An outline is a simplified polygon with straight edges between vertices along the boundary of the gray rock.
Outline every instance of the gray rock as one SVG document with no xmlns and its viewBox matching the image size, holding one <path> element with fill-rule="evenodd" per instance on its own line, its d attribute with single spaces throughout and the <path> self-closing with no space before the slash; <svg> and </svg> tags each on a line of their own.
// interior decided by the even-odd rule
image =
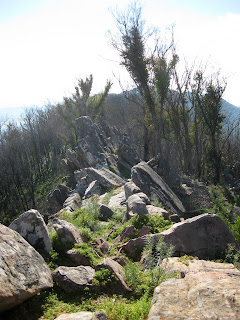
<svg viewBox="0 0 240 320">
<path fill-rule="evenodd" d="M 67 198 L 63 204 L 63 209 L 69 212 L 72 212 L 78 210 L 80 207 L 81 209 L 81 202 L 82 204 L 81 198 L 79 194 L 80 193 L 74 192 Z"/>
<path fill-rule="evenodd" d="M 122 191 L 117 194 L 112 196 L 109 201 L 108 205 L 110 208 L 117 209 L 126 209 L 126 202 L 125 193 L 126 192 Z M 119 189 L 120 190 L 121 186 Z M 117 188 L 116 191 L 118 190 Z"/>
<path fill-rule="evenodd" d="M 18 233 L 0 224 L 0 301 L 0 312 L 10 309 L 21 303 L 27 299 L 33 296 L 43 289 L 51 288 L 53 286 L 51 273 L 42 256 L 25 240 Z"/>
<path fill-rule="evenodd" d="M 81 311 L 83 312 L 71 313 L 66 313 L 61 315 L 54 319 L 57 320 L 93 320 L 94 314 L 95 313 L 89 312 Z"/>
<path fill-rule="evenodd" d="M 58 235 L 58 236 L 63 243 L 69 243 L 67 242 L 74 243 L 81 243 L 83 242 L 81 236 L 80 231 L 72 224 L 64 220 L 60 220 L 56 218 L 55 217 L 52 221 L 53 228 L 54 228 Z"/>
<path fill-rule="evenodd" d="M 91 312 L 84 312 L 84 311 L 76 313 L 67 314 L 63 314 L 54 319 L 57 320 L 107 320 L 107 316 L 105 312 L 102 310 L 99 311 L 95 313 L 95 314 Z"/>
<path fill-rule="evenodd" d="M 131 171 L 131 167 L 135 165 L 140 162 L 140 160 L 139 156 L 134 147 L 128 135 L 124 134 L 121 138 L 121 141 L 118 148 L 118 164 L 120 168 L 127 170 L 130 172 Z"/>
<path fill-rule="evenodd" d="M 104 254 L 107 254 L 110 248 L 110 244 L 105 240 L 102 238 L 98 238 L 94 240 L 96 241 L 95 242 L 97 245 L 98 250 Z"/>
<path fill-rule="evenodd" d="M 147 205 L 147 210 L 149 214 L 153 216 L 158 215 L 156 216 L 161 216 L 166 220 L 168 220 L 170 216 L 170 213 L 166 210 L 162 208 L 151 205 Z"/>
<path fill-rule="evenodd" d="M 99 184 L 97 180 L 95 180 L 91 182 L 87 188 L 84 195 L 84 199 L 86 199 L 94 195 L 99 195 L 101 194 L 101 190 Z"/>
<path fill-rule="evenodd" d="M 140 162 L 140 163 L 133 167 L 131 171 L 132 171 L 132 180 L 146 195 L 152 199 L 154 195 L 157 196 L 158 201 L 162 203 L 165 209 L 173 213 L 176 213 L 183 216 L 185 212 L 185 210 L 181 202 L 174 192 L 170 188 L 164 181 L 148 164 L 144 162 Z"/>
<path fill-rule="evenodd" d="M 121 287 L 121 288 L 124 292 L 131 291 L 125 281 L 125 273 L 123 267 L 117 262 L 110 258 L 105 258 L 101 263 L 96 266 L 96 271 L 103 269 L 107 269 L 114 273 L 114 274 L 118 280 Z"/>
<path fill-rule="evenodd" d="M 174 223 L 176 223 L 181 222 L 180 217 L 176 214 L 172 214 L 174 215 L 170 215 L 170 220 Z"/>
<path fill-rule="evenodd" d="M 9 225 L 9 228 L 16 231 L 30 244 L 38 251 L 42 253 L 49 253 L 52 248 L 50 237 L 48 232 L 47 227 L 43 219 L 43 218 L 37 210 L 32 209 L 22 214 Z"/>
<path fill-rule="evenodd" d="M 105 221 L 106 221 L 112 217 L 114 213 L 113 210 L 108 207 L 108 206 L 101 204 L 100 207 L 100 214 L 99 219 Z"/>
<path fill-rule="evenodd" d="M 148 214 L 148 209 L 147 211 L 146 203 L 149 203 L 149 199 L 148 198 L 145 194 L 141 192 L 141 193 L 134 194 L 127 199 L 127 206 L 128 212 L 132 212 L 133 214 L 137 214 L 139 215 L 144 214 Z"/>
<path fill-rule="evenodd" d="M 131 195 L 141 192 L 141 189 L 134 184 L 133 181 L 132 182 L 131 180 L 127 182 L 124 186 L 125 196 L 127 200 Z"/>
<path fill-rule="evenodd" d="M 92 284 L 91 284 L 95 274 L 95 270 L 91 267 L 89 266 L 85 266 L 69 267 L 61 266 L 54 270 L 54 271 L 52 275 L 54 281 L 63 289 L 67 292 L 79 292 L 83 291 L 86 287 L 91 288 L 93 288 Z"/>
<path fill-rule="evenodd" d="M 136 230 L 134 226 L 132 225 L 125 227 L 121 233 L 114 239 L 113 243 L 121 242 L 128 238 L 134 237 L 136 234 Z"/>
<path fill-rule="evenodd" d="M 86 266 L 92 266 L 92 264 L 86 257 L 81 255 L 77 250 L 73 249 L 69 250 L 66 253 L 67 258 L 73 262 L 76 266 L 81 266 L 79 265 Z"/>
<path fill-rule="evenodd" d="M 62 209 L 64 201 L 69 197 L 71 193 L 71 189 L 64 185 L 59 184 L 48 196 L 48 200 L 49 208 L 48 210 L 50 214 L 53 214 L 57 212 Z"/>
<path fill-rule="evenodd" d="M 82 178 L 86 178 L 87 185 L 88 184 L 89 184 L 93 181 L 97 180 L 100 186 L 107 189 L 114 188 L 116 188 L 125 184 L 125 181 L 117 175 L 109 170 L 103 167 L 99 169 L 96 169 L 92 167 L 90 168 L 91 167 L 75 171 L 74 174 L 76 180 L 78 184 L 80 184 Z"/>
</svg>

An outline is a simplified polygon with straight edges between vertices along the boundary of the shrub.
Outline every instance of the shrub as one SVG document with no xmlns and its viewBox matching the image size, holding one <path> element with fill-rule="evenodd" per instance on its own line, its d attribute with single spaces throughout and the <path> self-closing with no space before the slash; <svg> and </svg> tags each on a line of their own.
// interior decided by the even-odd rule
<svg viewBox="0 0 240 320">
<path fill-rule="evenodd" d="M 128 223 L 134 225 L 134 226 L 136 229 L 140 229 L 144 226 L 149 226 L 151 227 L 150 232 L 153 233 L 159 233 L 169 228 L 172 224 L 170 220 L 164 220 L 164 218 L 160 216 L 152 216 L 148 214 L 144 215 L 138 215 L 130 219 Z"/>
</svg>

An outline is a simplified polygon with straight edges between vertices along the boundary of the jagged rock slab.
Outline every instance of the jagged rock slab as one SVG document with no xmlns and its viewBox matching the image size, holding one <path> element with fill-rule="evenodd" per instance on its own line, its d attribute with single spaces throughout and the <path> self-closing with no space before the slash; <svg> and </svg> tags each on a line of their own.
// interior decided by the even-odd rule
<svg viewBox="0 0 240 320">
<path fill-rule="evenodd" d="M 37 210 L 32 209 L 22 214 L 9 225 L 9 228 L 16 231 L 38 251 L 44 253 L 49 253 L 52 248 L 50 237 L 48 232 L 47 227 L 41 215 Z"/>
<path fill-rule="evenodd" d="M 79 292 L 83 291 L 85 287 L 91 288 L 93 287 L 91 283 L 95 275 L 95 271 L 92 267 L 88 266 L 84 266 L 70 267 L 61 266 L 54 270 L 54 271 L 52 275 L 54 281 L 63 289 L 67 292 Z"/>
<path fill-rule="evenodd" d="M 176 224 L 162 233 L 150 235 L 156 242 L 161 235 L 166 243 L 174 245 L 175 249 L 175 256 L 189 255 L 198 257 L 201 259 L 215 259 L 221 257 L 224 252 L 227 248 L 228 244 L 235 243 L 235 240 L 228 226 L 217 215 L 211 214 L 203 214 Z M 130 256 L 134 256 L 138 252 L 142 250 L 146 242 L 146 236 L 129 240 L 125 245 L 124 243 L 123 248 Z"/>
<path fill-rule="evenodd" d="M 101 194 L 101 190 L 99 184 L 97 180 L 95 180 L 91 182 L 87 188 L 84 194 L 84 199 L 86 199 L 94 195 L 99 195 Z"/>
<path fill-rule="evenodd" d="M 80 207 L 81 209 L 81 202 L 82 204 L 81 198 L 79 194 L 80 193 L 74 192 L 65 200 L 63 204 L 63 208 L 65 211 L 72 212 L 78 210 Z"/>
<path fill-rule="evenodd" d="M 36 294 L 43 289 L 51 288 L 53 286 L 51 273 L 42 256 L 24 239 L 16 232 L 0 224 L 0 312 L 10 309 Z"/>
<path fill-rule="evenodd" d="M 107 269 L 114 273 L 114 274 L 118 280 L 121 287 L 121 288 L 124 292 L 131 291 L 131 290 L 128 286 L 125 281 L 125 273 L 123 268 L 119 263 L 108 257 L 109 258 L 105 258 L 101 263 L 96 266 L 96 271 L 97 271 L 103 268 L 106 269 Z"/>
<path fill-rule="evenodd" d="M 125 181 L 120 177 L 114 173 L 107 169 L 103 167 L 99 169 L 97 169 L 92 167 L 90 168 L 86 168 L 79 170 L 75 171 L 74 174 L 76 180 L 79 185 L 83 184 L 81 179 L 86 178 L 86 182 L 88 185 L 93 181 L 97 180 L 98 182 L 102 187 L 107 189 L 114 188 L 121 186 L 125 184 Z"/>
<path fill-rule="evenodd" d="M 153 195 L 157 196 L 158 200 L 162 203 L 165 209 L 182 216 L 184 215 L 185 211 L 181 201 L 160 176 L 145 162 L 141 162 L 133 167 L 131 171 L 131 176 L 132 180 L 146 195 L 152 199 Z"/>
<path fill-rule="evenodd" d="M 81 243 L 83 242 L 81 236 L 80 231 L 72 224 L 64 220 L 60 220 L 56 218 L 55 217 L 52 221 L 52 225 L 55 230 L 57 233 L 60 240 L 64 243 L 69 243 L 67 242 L 76 243 Z"/>
<path fill-rule="evenodd" d="M 188 319 L 201 320 L 206 319 L 215 320 L 240 319 L 240 280 L 220 272 L 200 272 L 196 273 L 188 273 L 184 279 L 173 279 L 165 281 L 155 289 L 148 320 L 158 320 L 162 319 L 167 320 L 183 320 Z"/>
</svg>

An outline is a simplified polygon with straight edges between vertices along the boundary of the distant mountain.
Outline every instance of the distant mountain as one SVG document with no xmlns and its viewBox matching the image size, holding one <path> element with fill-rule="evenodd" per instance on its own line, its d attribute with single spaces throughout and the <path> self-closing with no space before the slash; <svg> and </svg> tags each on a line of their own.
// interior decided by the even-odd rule
<svg viewBox="0 0 240 320">
<path fill-rule="evenodd" d="M 239 118 L 240 118 L 240 107 L 238 107 L 230 103 L 225 100 L 223 100 L 223 111 L 226 116 L 227 120 L 229 120 L 233 121 Z"/>
</svg>

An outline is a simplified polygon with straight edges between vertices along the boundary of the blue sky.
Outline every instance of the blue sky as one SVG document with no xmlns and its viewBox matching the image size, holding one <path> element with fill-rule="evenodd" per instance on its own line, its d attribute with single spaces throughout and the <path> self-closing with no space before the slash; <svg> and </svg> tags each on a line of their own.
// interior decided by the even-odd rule
<svg viewBox="0 0 240 320">
<path fill-rule="evenodd" d="M 0 108 L 23 106 L 42 105 L 49 101 L 53 103 L 61 100 L 64 95 L 70 95 L 74 90 L 76 79 L 80 77 L 85 77 L 92 73 L 94 78 L 94 91 L 99 92 L 104 86 L 107 79 L 111 79 L 114 83 L 112 92 L 120 92 L 117 79 L 119 76 L 122 82 L 127 84 L 129 79 L 126 73 L 119 67 L 117 54 L 110 46 L 106 34 L 108 29 L 114 30 L 114 21 L 108 9 L 117 5 L 123 8 L 127 6 L 129 0 L 11 0 L 0 0 L 0 42 L 1 46 L 0 55 Z M 162 29 L 174 23 L 175 27 L 175 39 L 177 43 L 177 49 L 181 56 L 191 61 L 197 58 L 208 63 L 212 68 L 220 68 L 223 75 L 227 77 L 228 83 L 225 97 L 230 103 L 240 106 L 240 65 L 238 64 L 240 48 L 238 37 L 240 33 L 240 1 L 226 1 L 162 0 L 142 0 L 143 11 L 147 24 L 158 26 Z"/>
</svg>

